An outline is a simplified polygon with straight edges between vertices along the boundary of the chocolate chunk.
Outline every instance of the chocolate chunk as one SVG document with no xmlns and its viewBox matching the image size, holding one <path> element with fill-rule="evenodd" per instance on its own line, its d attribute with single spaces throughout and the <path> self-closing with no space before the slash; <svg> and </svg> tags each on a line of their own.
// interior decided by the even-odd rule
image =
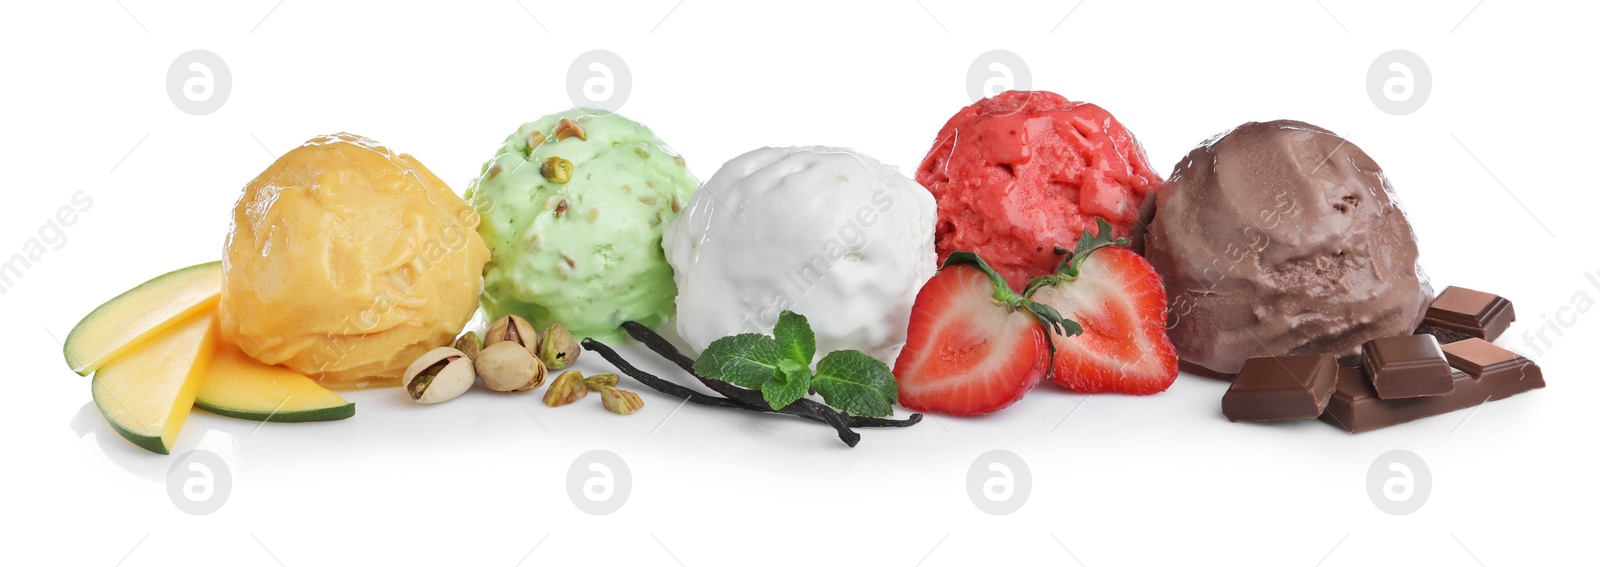
<svg viewBox="0 0 1600 567">
<path fill-rule="evenodd" d="M 1455 343 L 1443 347 L 1444 354 L 1454 364 L 1464 365 L 1479 374 L 1457 371 L 1452 374 L 1453 391 L 1448 395 L 1389 400 L 1381 399 L 1361 369 L 1341 368 L 1334 394 L 1320 419 L 1352 433 L 1360 433 L 1472 407 L 1532 390 L 1544 387 L 1542 373 L 1537 365 L 1521 357 L 1487 343 L 1466 345 Z"/>
<path fill-rule="evenodd" d="M 1528 389 L 1543 388 L 1544 383 L 1541 369 L 1537 365 L 1514 352 L 1497 346 L 1483 340 L 1473 338 L 1443 346 L 1444 355 L 1452 366 L 1480 380 L 1494 379 L 1510 382 L 1529 382 Z M 1493 399 L 1499 399 L 1507 396 L 1500 396 Z"/>
<path fill-rule="evenodd" d="M 1450 394 L 1454 388 L 1451 365 L 1445 358 L 1437 340 L 1434 336 L 1424 334 L 1381 338 L 1370 341 L 1363 346 L 1362 367 L 1371 380 L 1377 394 L 1382 399 L 1397 399 Z"/>
<path fill-rule="evenodd" d="M 1231 421 L 1266 421 L 1318 417 L 1328 404 L 1336 383 L 1338 367 L 1333 355 L 1310 355 L 1250 358 L 1246 361 L 1222 400 L 1222 412 Z"/>
<path fill-rule="evenodd" d="M 1496 340 L 1516 318 L 1511 302 L 1500 296 L 1464 288 L 1452 286 L 1445 289 L 1431 304 L 1416 332 L 1436 336 L 1441 343 L 1449 344 L 1470 338 L 1478 338 L 1490 341 Z"/>
</svg>

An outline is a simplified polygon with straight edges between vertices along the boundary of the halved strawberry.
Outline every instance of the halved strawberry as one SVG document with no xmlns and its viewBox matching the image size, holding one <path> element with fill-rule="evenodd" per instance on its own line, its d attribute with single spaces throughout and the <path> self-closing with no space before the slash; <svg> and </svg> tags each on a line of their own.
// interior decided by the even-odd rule
<svg viewBox="0 0 1600 567">
<path fill-rule="evenodd" d="M 1126 239 L 1111 240 L 1111 227 L 1103 220 L 1098 220 L 1099 236 L 1084 232 L 1074 251 L 1063 260 L 1056 274 L 1032 280 L 1024 296 L 1056 309 L 1061 315 L 1078 322 L 1084 330 L 1079 337 L 1054 337 L 1055 355 L 1051 382 L 1071 390 L 1089 393 L 1114 392 L 1146 396 L 1166 390 L 1176 379 L 1179 359 L 1167 334 L 1167 299 L 1160 276 L 1145 259 L 1130 250 L 1116 246 L 1126 244 Z"/>
<path fill-rule="evenodd" d="M 935 411 L 958 415 L 976 415 L 996 411 L 1017 401 L 1049 372 L 1052 356 L 1051 333 L 1077 333 L 1077 324 L 1063 319 L 1055 310 L 1017 295 L 987 263 L 971 252 L 953 252 L 940 271 L 920 290 L 912 309 L 906 343 L 892 370 L 899 384 L 899 400 L 902 406 L 919 411 Z"/>
</svg>

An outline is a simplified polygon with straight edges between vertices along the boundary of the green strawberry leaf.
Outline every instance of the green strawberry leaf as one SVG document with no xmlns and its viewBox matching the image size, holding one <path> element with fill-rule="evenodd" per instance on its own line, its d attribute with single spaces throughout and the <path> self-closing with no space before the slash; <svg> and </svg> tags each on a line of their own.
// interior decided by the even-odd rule
<svg viewBox="0 0 1600 567">
<path fill-rule="evenodd" d="M 997 273 L 983 258 L 974 252 L 962 251 L 954 251 L 949 254 L 939 269 L 943 270 L 956 266 L 969 266 L 979 270 L 990 280 L 995 291 L 994 296 L 996 301 L 1007 304 L 1013 304 L 1017 297 L 1004 278 Z"/>
<path fill-rule="evenodd" d="M 808 322 L 807 318 L 791 311 L 786 310 L 781 313 L 778 321 L 774 329 L 774 336 L 778 344 L 780 354 L 784 360 L 792 361 L 808 368 L 815 356 L 816 350 L 815 335 Z"/>
<path fill-rule="evenodd" d="M 1074 249 L 1069 251 L 1059 246 L 1055 246 L 1055 253 L 1064 255 L 1057 268 L 1055 273 L 1034 278 L 1026 285 L 1023 297 L 1030 297 L 1040 288 L 1052 286 L 1062 282 L 1074 281 L 1079 275 L 1083 264 L 1093 252 L 1103 248 L 1118 246 L 1126 246 L 1130 243 L 1127 238 L 1114 237 L 1112 227 L 1105 219 L 1096 217 L 1098 235 L 1084 229 Z"/>
<path fill-rule="evenodd" d="M 1030 311 L 1044 324 L 1048 331 L 1067 337 L 1079 335 L 1083 332 L 1081 325 L 1075 321 L 1064 317 L 1052 306 L 1034 301 L 1030 299 L 1024 299 L 1019 306 Z"/>
<path fill-rule="evenodd" d="M 712 342 L 694 364 L 695 372 L 705 377 L 748 388 L 759 388 L 767 382 L 773 380 L 782 359 L 777 342 L 772 338 L 761 334 L 747 333 L 722 338 Z"/>
<path fill-rule="evenodd" d="M 773 409 L 781 409 L 801 398 L 808 392 L 811 378 L 810 366 L 785 360 L 780 363 L 772 379 L 765 382 L 760 387 L 763 398 Z"/>
<path fill-rule="evenodd" d="M 1082 329 L 1078 323 L 1062 316 L 1053 307 L 1035 302 L 1028 298 L 1039 288 L 1056 282 L 1050 278 L 1061 278 L 1068 277 L 1061 274 L 1036 278 L 1029 283 L 1025 294 L 1019 295 L 1012 290 L 1004 279 L 988 263 L 975 253 L 963 251 L 956 251 L 949 254 L 941 270 L 957 266 L 966 266 L 974 268 L 985 274 L 990 280 L 994 290 L 993 298 L 996 303 L 1003 306 L 1010 311 L 1024 309 L 1034 314 L 1047 330 L 1065 336 L 1081 335 Z M 1110 229 L 1103 219 L 1098 219 L 1103 226 L 1105 235 L 1110 235 Z M 1085 237 L 1091 238 L 1086 231 Z M 1085 246 L 1080 243 L 1080 250 Z"/>
<path fill-rule="evenodd" d="M 1071 256 L 1064 258 L 1058 272 L 1067 274 L 1072 277 L 1076 277 L 1079 273 L 1081 266 L 1094 251 L 1111 246 L 1128 246 L 1128 239 L 1114 237 L 1111 225 L 1103 218 L 1096 217 L 1098 234 L 1091 234 L 1087 229 L 1083 232 Z"/>
<path fill-rule="evenodd" d="M 824 399 L 828 405 L 854 415 L 869 417 L 884 417 L 892 414 L 892 406 L 898 399 L 898 385 L 889 367 L 882 362 L 860 351 L 842 350 L 829 353 L 818 362 L 816 375 L 810 384 Z"/>
</svg>

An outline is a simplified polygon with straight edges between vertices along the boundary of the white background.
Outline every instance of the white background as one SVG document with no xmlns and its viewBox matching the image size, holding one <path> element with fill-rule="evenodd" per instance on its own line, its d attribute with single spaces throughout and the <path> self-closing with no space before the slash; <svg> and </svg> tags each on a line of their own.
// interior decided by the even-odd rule
<svg viewBox="0 0 1600 567">
<path fill-rule="evenodd" d="M 714 565 L 721 564 L 957 565 L 1028 559 L 1050 564 L 1535 565 L 1582 561 L 1594 532 L 1595 320 L 1568 307 L 1578 293 L 1600 298 L 1583 274 L 1600 271 L 1593 179 L 1595 8 L 1590 3 L 1508 1 L 1016 2 L 888 1 L 569 3 L 503 0 L 443 3 L 11 1 L 0 7 L 6 197 L 0 211 L 0 255 L 18 253 L 78 190 L 94 199 L 66 236 L 0 297 L 8 377 L 0 421 L 7 436 L 0 563 L 89 565 L 546 564 Z M 1520 319 L 1502 341 L 1543 364 L 1549 388 L 1480 408 L 1353 437 L 1320 422 L 1265 426 L 1227 423 L 1218 410 L 1224 384 L 1186 375 L 1158 397 L 1078 396 L 1045 385 L 1011 409 L 981 420 L 937 417 L 909 430 L 863 430 L 861 446 L 849 450 L 817 423 L 677 404 L 640 387 L 646 410 L 619 418 L 588 402 L 563 409 L 480 390 L 440 407 L 414 407 L 395 390 L 351 393 L 359 414 L 343 423 L 257 425 L 195 412 L 175 452 L 204 447 L 223 455 L 233 476 L 231 497 L 211 516 L 188 516 L 166 496 L 168 458 L 142 453 L 111 433 L 90 404 L 88 381 L 64 367 L 57 342 L 93 306 L 158 273 L 217 258 L 239 188 L 281 153 L 318 134 L 351 130 L 416 156 L 459 191 L 517 124 L 572 106 L 564 79 L 572 58 L 593 48 L 617 52 L 632 69 L 633 91 L 621 112 L 654 128 L 704 181 L 724 161 L 760 145 L 848 145 L 911 171 L 948 117 L 967 102 L 966 71 L 979 53 L 1009 49 L 1028 62 L 1034 86 L 1105 106 L 1137 135 L 1162 174 L 1197 142 L 1244 121 L 1294 117 L 1343 133 L 1383 164 L 1410 213 L 1433 281 L 1495 291 L 1513 299 Z M 191 48 L 217 52 L 232 70 L 232 94 L 217 113 L 199 117 L 179 112 L 164 90 L 168 65 Z M 1365 92 L 1368 65 L 1389 49 L 1414 50 L 1432 68 L 1433 94 L 1416 114 L 1383 114 Z M 585 515 L 568 498 L 565 474 L 577 456 L 595 448 L 620 454 L 633 473 L 631 498 L 611 516 Z M 1034 480 L 1029 500 L 1014 515 L 988 516 L 968 500 L 967 467 L 989 449 L 1008 449 L 1026 460 Z M 1366 473 L 1377 456 L 1394 448 L 1416 452 L 1432 470 L 1432 495 L 1417 513 L 1391 517 L 1368 500 Z M 1543 324 L 1550 344 L 1529 338 Z M 586 354 L 584 370 L 606 367 Z"/>
</svg>

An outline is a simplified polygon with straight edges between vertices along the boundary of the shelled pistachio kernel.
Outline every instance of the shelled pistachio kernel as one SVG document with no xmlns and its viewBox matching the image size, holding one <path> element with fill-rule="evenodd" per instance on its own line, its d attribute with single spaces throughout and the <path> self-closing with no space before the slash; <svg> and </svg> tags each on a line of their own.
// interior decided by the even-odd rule
<svg viewBox="0 0 1600 567">
<path fill-rule="evenodd" d="M 614 413 L 622 415 L 628 415 L 642 408 L 643 403 L 639 396 L 635 393 L 607 386 L 601 386 L 599 392 L 605 409 Z"/>
<path fill-rule="evenodd" d="M 580 124 L 570 119 L 564 118 L 559 121 L 553 133 L 557 141 L 562 141 L 572 137 L 576 137 L 582 141 L 586 141 L 586 135 Z"/>
<path fill-rule="evenodd" d="M 571 180 L 574 169 L 572 162 L 558 156 L 551 156 L 542 163 L 540 167 L 540 173 L 544 178 L 553 183 L 559 184 L 563 184 L 567 183 Z"/>
<path fill-rule="evenodd" d="M 588 390 L 581 372 L 574 370 L 568 370 L 559 375 L 549 386 L 543 399 L 544 404 L 549 407 L 558 407 L 572 403 L 587 395 Z"/>
<path fill-rule="evenodd" d="M 538 355 L 542 362 L 551 370 L 560 370 L 568 367 L 575 363 L 581 351 L 580 347 L 566 328 L 561 323 L 552 323 L 546 330 L 538 351 Z"/>
<path fill-rule="evenodd" d="M 619 381 L 618 375 L 611 373 L 603 373 L 590 376 L 583 379 L 584 384 L 587 389 L 591 391 L 598 391 L 602 387 L 616 387 Z"/>
</svg>

